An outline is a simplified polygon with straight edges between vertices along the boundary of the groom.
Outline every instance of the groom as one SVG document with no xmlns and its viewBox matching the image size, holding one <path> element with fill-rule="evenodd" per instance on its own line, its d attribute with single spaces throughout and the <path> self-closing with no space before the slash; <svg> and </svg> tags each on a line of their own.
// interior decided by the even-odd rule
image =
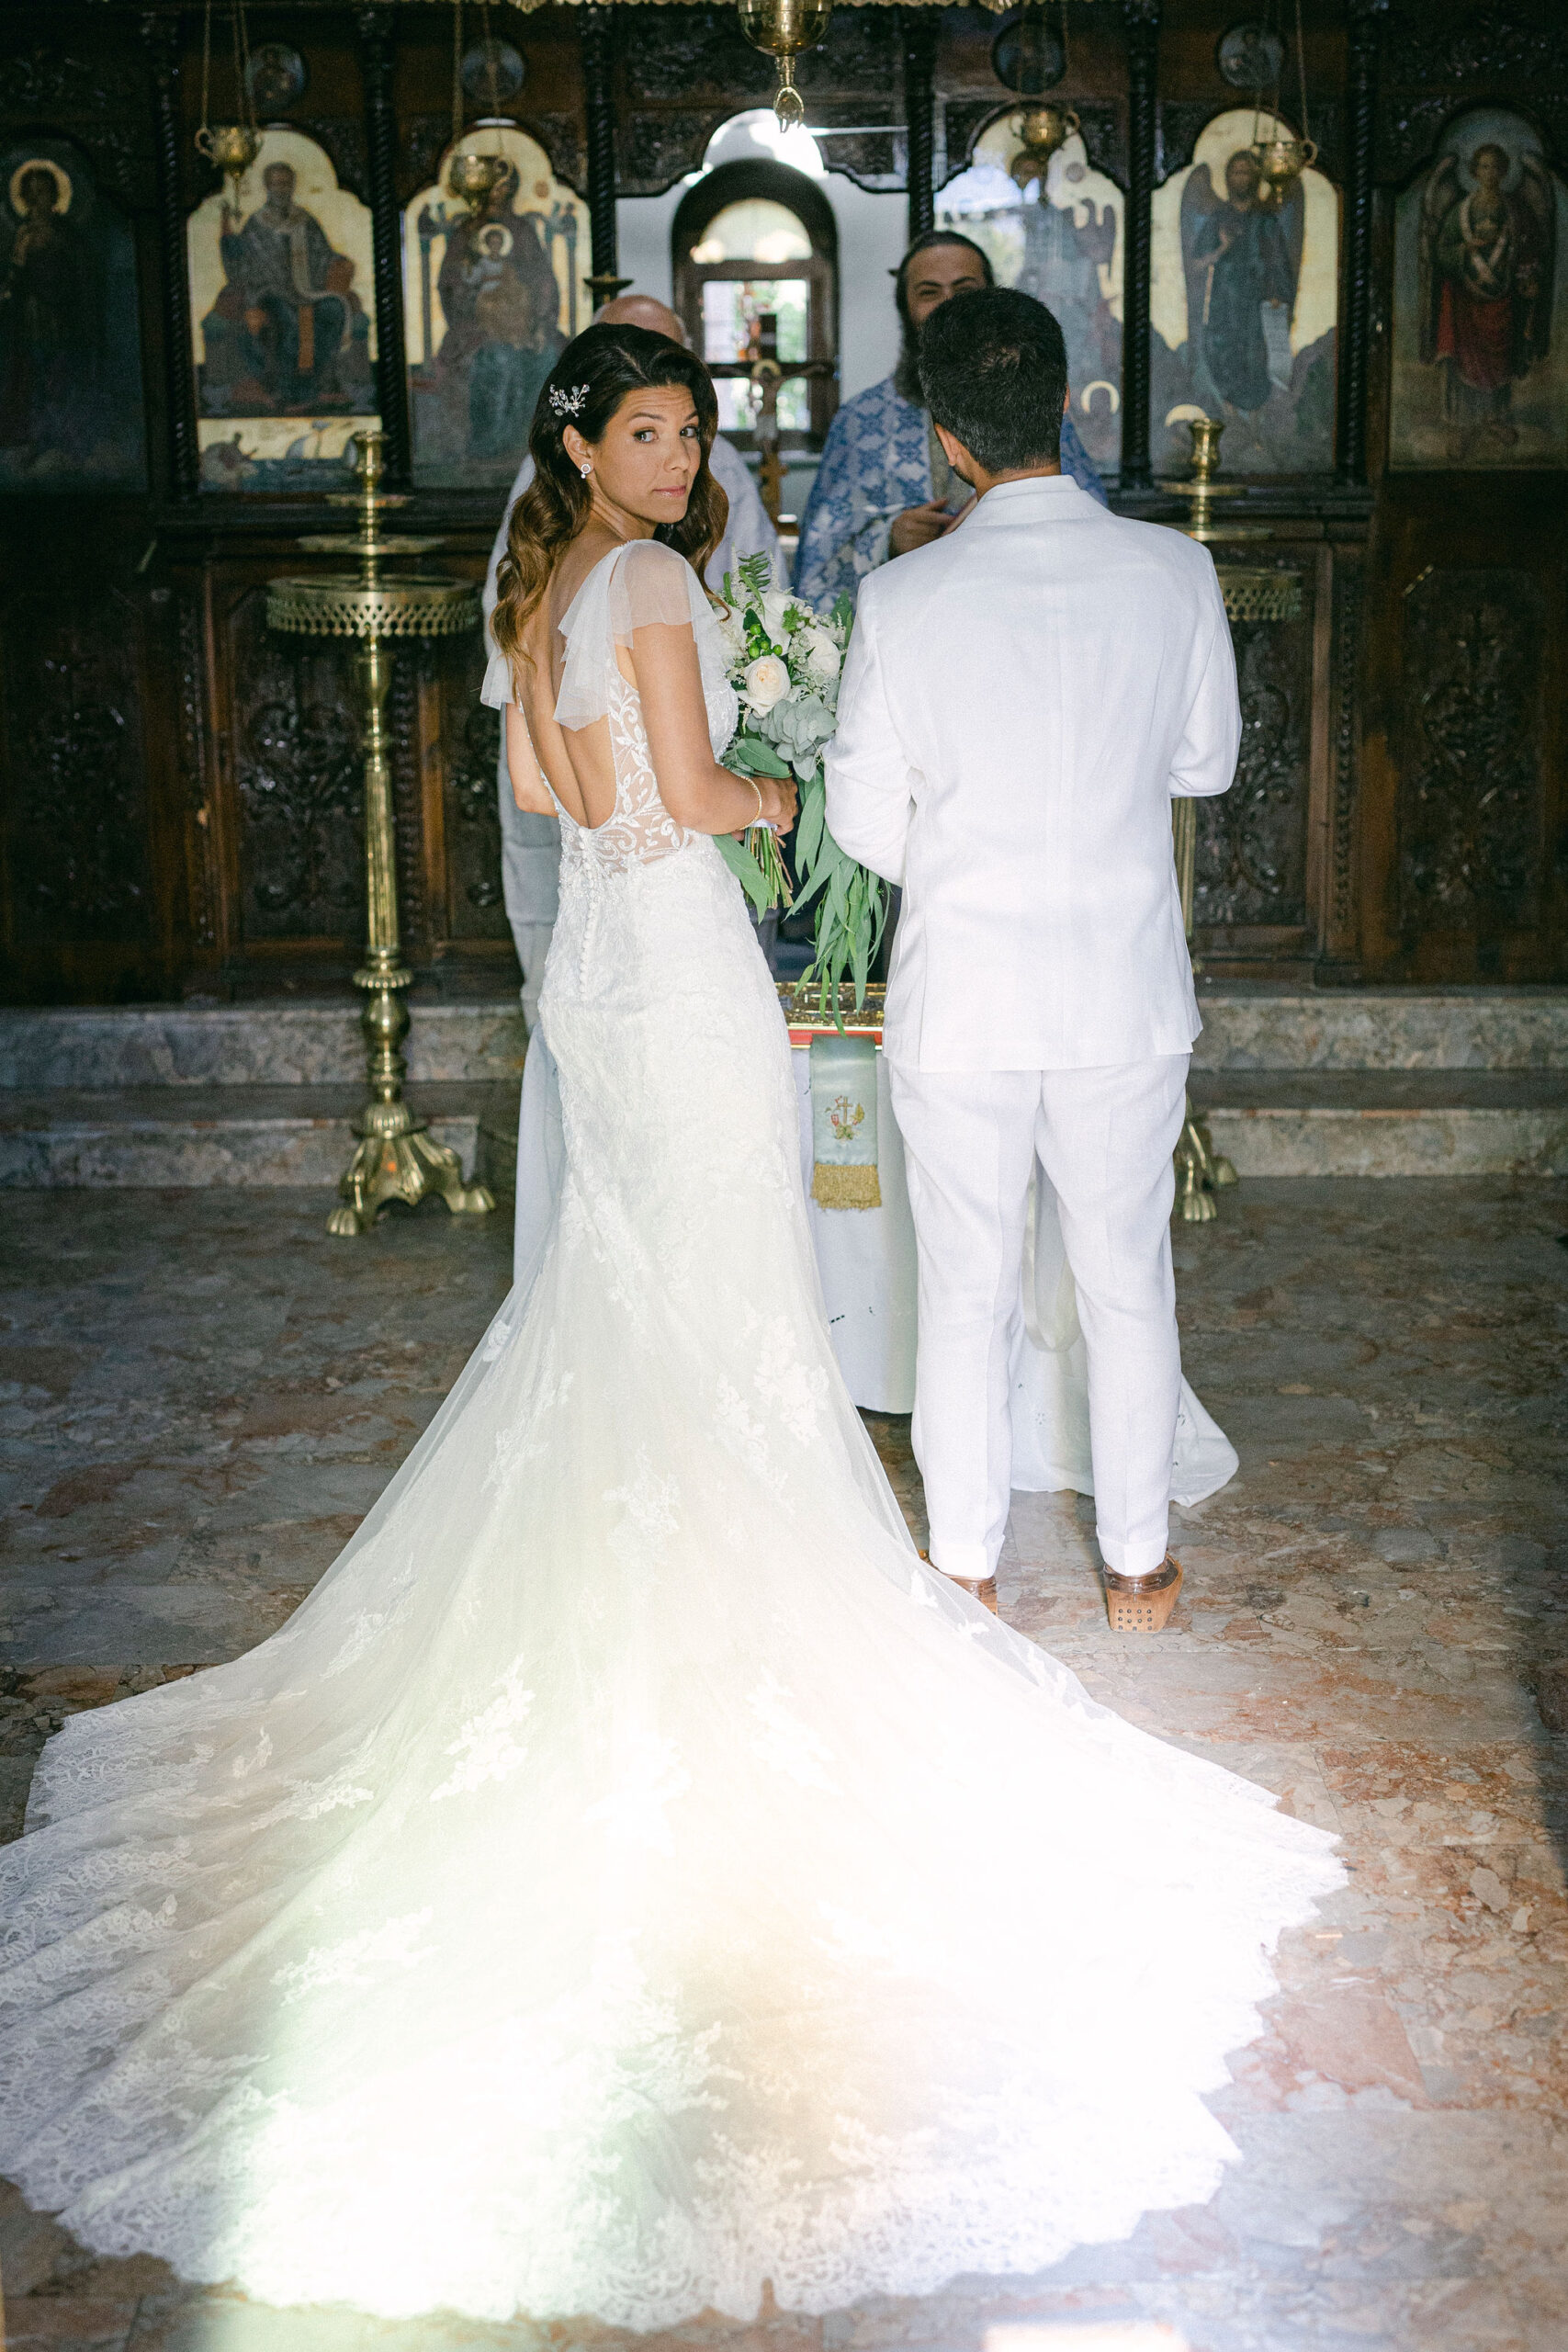
<svg viewBox="0 0 1568 2352">
<path fill-rule="evenodd" d="M 1020 1313 L 1026 1194 L 1036 1155 L 1056 1193 L 1087 1351 L 1097 1526 L 1112 1628 L 1158 1631 L 1173 1608 L 1182 1573 L 1166 1549 L 1179 1374 L 1168 1222 L 1190 1046 L 1200 1028 L 1171 850 L 1170 796 L 1219 794 L 1231 784 L 1240 738 L 1236 680 L 1227 619 L 1209 553 L 1179 532 L 1113 516 L 1062 473 L 1058 454 L 1067 363 L 1057 321 L 1030 296 L 998 288 L 957 296 L 933 313 L 919 344 L 920 384 L 944 453 L 979 498 L 964 526 L 863 581 L 827 770 L 827 822 L 845 851 L 904 888 L 884 1027 L 894 1107 L 904 1140 L 919 1257 L 919 1340 L 913 1442 L 926 1487 L 932 1564 L 995 1607 L 995 1571 L 1010 1503 L 1010 1347 Z"/>
</svg>

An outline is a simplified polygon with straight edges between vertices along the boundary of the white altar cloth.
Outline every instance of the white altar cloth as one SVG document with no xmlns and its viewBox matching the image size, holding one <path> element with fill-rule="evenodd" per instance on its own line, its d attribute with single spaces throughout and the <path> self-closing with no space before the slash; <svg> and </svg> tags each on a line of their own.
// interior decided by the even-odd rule
<svg viewBox="0 0 1568 2352">
<path fill-rule="evenodd" d="M 916 1252 L 901 1138 L 893 1114 L 886 1060 L 877 1054 L 879 1210 L 827 1210 L 810 1197 L 812 1146 L 808 1046 L 796 1045 L 792 1052 L 800 1111 L 801 1154 L 807 1208 L 836 1354 L 853 1401 L 863 1409 L 903 1415 L 913 1408 L 916 1335 Z M 1013 1490 L 1093 1492 L 1088 1419 L 1087 1360 L 1052 1187 L 1037 1166 L 1024 1262 L 1023 1315 L 1012 1363 Z M 562 1183 L 564 1153 L 557 1070 L 541 1035 L 535 1032 L 525 1058 L 519 1124 L 514 1266 L 518 1279 L 544 1238 Z M 1235 1450 L 1183 1378 L 1173 1464 L 1172 1500 L 1190 1507 L 1224 1487 L 1238 1467 Z"/>
</svg>

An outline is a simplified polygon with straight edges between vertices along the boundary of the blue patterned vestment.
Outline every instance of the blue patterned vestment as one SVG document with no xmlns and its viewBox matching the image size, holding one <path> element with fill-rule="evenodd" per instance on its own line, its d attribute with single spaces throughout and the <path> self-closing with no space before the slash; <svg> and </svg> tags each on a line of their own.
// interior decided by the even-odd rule
<svg viewBox="0 0 1568 2352">
<path fill-rule="evenodd" d="M 903 509 L 928 502 L 933 494 L 927 412 L 900 395 L 891 376 L 844 402 L 832 422 L 802 524 L 794 582 L 797 594 L 819 610 L 826 610 L 841 591 L 855 594 L 861 579 L 887 560 L 891 522 Z M 1064 417 L 1061 440 L 1062 469 L 1104 505 L 1105 490 L 1068 417 Z"/>
</svg>

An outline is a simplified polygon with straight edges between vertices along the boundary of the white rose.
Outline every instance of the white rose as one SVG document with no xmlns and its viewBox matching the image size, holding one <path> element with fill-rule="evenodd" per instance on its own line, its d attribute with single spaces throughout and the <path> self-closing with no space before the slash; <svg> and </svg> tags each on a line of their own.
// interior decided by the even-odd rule
<svg viewBox="0 0 1568 2352">
<path fill-rule="evenodd" d="M 764 655 L 752 662 L 743 673 L 742 689 L 743 698 L 750 709 L 760 715 L 768 712 L 787 695 L 790 689 L 790 679 L 786 663 L 775 655 Z"/>
<path fill-rule="evenodd" d="M 841 655 L 838 646 L 827 632 L 819 629 L 811 629 L 805 633 L 805 651 L 807 666 L 811 674 L 821 681 L 829 683 L 839 676 L 841 665 Z"/>
</svg>

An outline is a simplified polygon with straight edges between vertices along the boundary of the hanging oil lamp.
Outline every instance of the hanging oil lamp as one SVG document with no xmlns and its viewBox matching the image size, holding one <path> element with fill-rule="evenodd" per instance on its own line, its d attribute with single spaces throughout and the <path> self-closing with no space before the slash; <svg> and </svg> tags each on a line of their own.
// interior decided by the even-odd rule
<svg viewBox="0 0 1568 2352">
<path fill-rule="evenodd" d="M 200 126 L 193 138 L 196 149 L 231 181 L 233 209 L 239 209 L 244 175 L 256 160 L 261 144 L 251 91 L 250 56 L 243 0 L 233 0 L 231 13 L 234 71 L 239 120 L 213 125 L 209 121 L 211 73 L 211 31 L 212 0 L 205 0 Z"/>
<path fill-rule="evenodd" d="M 1296 61 L 1303 135 L 1298 139 L 1279 115 L 1280 91 L 1277 76 L 1269 132 L 1263 134 L 1260 116 L 1255 110 L 1254 137 L 1250 151 L 1258 172 L 1258 202 L 1261 209 L 1281 210 L 1307 168 L 1314 163 L 1319 150 L 1309 135 L 1304 65 L 1304 44 L 1301 0 L 1296 0 Z M 1283 42 L 1277 52 L 1282 56 Z"/>
<path fill-rule="evenodd" d="M 739 0 L 738 13 L 742 34 L 755 47 L 773 57 L 779 66 L 779 85 L 773 97 L 773 110 L 781 129 L 787 130 L 804 125 L 806 107 L 794 81 L 794 60 L 818 45 L 825 36 L 831 15 L 832 0 Z"/>
<path fill-rule="evenodd" d="M 1011 124 L 1013 135 L 1022 140 L 1022 146 L 1010 166 L 1010 175 L 1021 191 L 1037 180 L 1043 194 L 1047 170 L 1052 158 L 1081 126 L 1076 111 L 1053 101 L 1027 107 Z"/>
<path fill-rule="evenodd" d="M 1298 140 L 1277 122 L 1275 137 L 1256 141 L 1250 151 L 1259 170 L 1258 202 L 1268 209 L 1281 209 L 1305 170 L 1316 160 L 1318 151 L 1314 142 L 1306 138 Z"/>
<path fill-rule="evenodd" d="M 502 185 L 513 166 L 504 153 L 484 151 L 464 141 L 462 0 L 454 0 L 454 37 L 452 83 L 452 152 L 446 177 L 446 189 L 476 219 L 483 214 L 495 189 Z M 483 14 L 492 116 L 497 110 L 494 40 L 491 29 L 489 0 L 484 0 Z"/>
</svg>

